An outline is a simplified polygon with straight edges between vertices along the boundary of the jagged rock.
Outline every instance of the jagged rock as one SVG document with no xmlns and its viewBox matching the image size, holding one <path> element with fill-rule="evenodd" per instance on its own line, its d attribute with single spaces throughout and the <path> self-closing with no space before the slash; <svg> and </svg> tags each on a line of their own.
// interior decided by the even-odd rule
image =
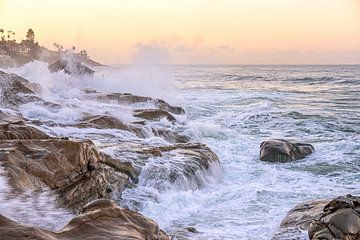
<svg viewBox="0 0 360 240">
<path fill-rule="evenodd" d="M 93 75 L 95 71 L 89 68 L 83 64 L 79 62 L 75 61 L 63 60 L 59 60 L 54 63 L 48 66 L 48 67 L 51 72 L 57 72 L 63 70 L 68 74 L 79 75 Z"/>
<path fill-rule="evenodd" d="M 271 139 L 273 140 L 268 140 L 261 143 L 260 148 L 260 160 L 264 161 L 273 162 L 285 162 L 297 160 L 304 158 L 315 151 L 314 147 L 310 144 L 294 142 L 291 142 L 287 140 L 279 139 Z"/>
<path fill-rule="evenodd" d="M 29 189 L 34 190 L 45 187 L 45 186 L 57 192 L 61 203 L 68 207 L 73 209 L 88 202 L 93 199 L 104 198 L 118 197 L 118 193 L 122 191 L 129 184 L 128 173 L 131 166 L 127 166 L 126 171 L 122 172 L 120 167 L 114 168 L 105 164 L 110 160 L 104 160 L 104 156 L 98 152 L 97 148 L 89 141 L 81 141 L 77 142 L 64 139 L 49 139 L 45 140 L 0 140 L 0 162 L 7 172 L 10 179 L 9 183 L 14 190 L 21 191 Z"/>
<path fill-rule="evenodd" d="M 330 201 L 324 200 L 317 200 L 315 201 L 311 201 L 303 203 L 297 206 L 290 210 L 284 220 L 282 221 L 273 238 L 273 240 L 301 239 L 303 239 L 298 237 L 304 235 L 313 220 L 317 219 L 321 216 L 323 208 Z"/>
<path fill-rule="evenodd" d="M 134 116 L 137 117 L 152 121 L 155 120 L 160 120 L 164 118 L 165 118 L 171 122 L 175 122 L 176 120 L 176 118 L 174 116 L 167 112 L 163 110 L 153 109 L 144 109 L 140 110 L 135 110 L 135 112 Z"/>
<path fill-rule="evenodd" d="M 17 116 L 14 116 L 10 114 L 4 112 L 0 110 L 0 124 L 7 124 L 11 123 L 25 121 L 25 119 L 21 117 Z"/>
<path fill-rule="evenodd" d="M 6 123 L 0 124 L 0 140 L 11 139 L 49 139 L 50 137 L 46 134 L 34 127 L 27 125 L 22 121 L 17 121 L 19 122 Z"/>
<path fill-rule="evenodd" d="M 25 79 L 19 76 L 14 74 L 10 74 L 0 71 L 0 80 L 1 90 L 0 88 L 1 105 L 11 105 L 16 106 L 20 104 L 24 104 L 29 102 L 33 102 L 44 101 L 36 95 L 36 91 L 38 91 L 40 87 L 39 85 L 32 83 Z"/>
<path fill-rule="evenodd" d="M 55 232 L 39 228 L 18 223 L 0 214 L 0 234 L 2 239 L 13 240 L 29 239 L 50 240 L 73 240 L 77 239 L 90 240 L 106 240 L 110 239 L 117 240 L 131 239 L 136 240 L 170 240 L 166 233 L 160 229 L 158 225 L 152 220 L 143 216 L 139 213 L 118 207 L 115 203 L 109 200 L 98 200 L 90 203 L 82 208 L 81 214 L 72 219 L 65 227 L 60 230 Z"/>
</svg>

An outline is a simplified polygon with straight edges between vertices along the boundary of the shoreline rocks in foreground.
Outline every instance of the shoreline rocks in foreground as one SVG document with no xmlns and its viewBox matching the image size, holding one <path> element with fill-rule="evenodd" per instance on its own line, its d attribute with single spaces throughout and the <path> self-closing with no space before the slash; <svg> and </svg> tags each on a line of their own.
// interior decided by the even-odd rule
<svg viewBox="0 0 360 240">
<path fill-rule="evenodd" d="M 95 200 L 82 208 L 79 215 L 75 217 L 65 226 L 60 230 L 55 232 L 36 227 L 31 226 L 18 223 L 0 214 L 0 233 L 2 239 L 11 240 L 29 239 L 48 240 L 74 240 L 76 239 L 91 240 L 95 239 L 100 240 L 106 240 L 110 239 L 117 240 L 131 239 L 136 240 L 170 240 L 170 237 L 163 231 L 159 227 L 154 221 L 140 214 L 127 209 L 118 207 L 115 203 L 109 200 Z"/>
<path fill-rule="evenodd" d="M 301 204 L 290 210 L 286 217 L 282 222 L 279 228 L 275 234 L 272 240 L 292 239 L 296 239 L 299 235 L 303 235 L 306 230 L 310 240 L 333 240 L 337 239 L 346 240 L 356 240 L 360 239 L 360 197 L 350 195 L 341 196 L 331 200 L 320 200 L 312 201 Z"/>
<path fill-rule="evenodd" d="M 290 142 L 289 140 L 279 139 L 273 139 L 262 142 L 260 146 L 260 160 L 270 162 L 287 162 L 302 159 L 314 152 L 315 152 L 315 148 L 310 144 L 303 143 L 297 142 Z"/>
<path fill-rule="evenodd" d="M 173 106 L 160 99 L 117 93 L 105 94 L 94 91 L 84 91 L 86 100 L 129 106 L 133 104 L 140 105 L 141 109 L 133 111 L 135 122 L 125 123 L 112 115 L 98 115 L 87 112 L 83 113 L 83 118 L 74 123 L 64 124 L 51 120 L 25 119 L 19 111 L 22 105 L 33 102 L 51 111 L 56 111 L 62 107 L 59 103 L 48 102 L 40 97 L 42 87 L 14 74 L 8 74 L 0 71 L 1 99 L 0 105 L 3 109 L 0 113 L 0 163 L 3 176 L 7 178 L 12 195 L 17 196 L 29 191 L 34 191 L 54 193 L 58 205 L 74 212 L 81 210 L 82 214 L 72 220 L 62 230 L 55 232 L 18 223 L 0 214 L 0 234 L 8 239 L 137 239 L 161 240 L 170 238 L 153 221 L 135 212 L 117 207 L 110 200 L 118 200 L 125 189 L 136 188 L 140 172 L 144 181 L 154 182 L 154 187 L 161 191 L 167 185 L 183 187 L 187 184 L 192 189 L 199 189 L 206 181 L 205 176 L 215 164 L 220 170 L 218 156 L 205 145 L 192 142 L 189 137 L 158 124 L 159 120 L 166 119 L 172 126 L 178 123 L 175 115 L 184 114 L 184 110 L 180 107 Z M 48 130 L 55 126 L 88 129 L 111 129 L 102 135 L 94 135 L 97 145 L 95 145 L 91 134 L 84 137 L 64 136 L 58 137 Z M 121 130 L 134 135 L 134 139 L 120 138 L 111 135 L 114 130 Z M 152 143 L 146 140 L 149 134 L 164 139 L 159 143 Z M 105 154 L 107 146 L 112 149 L 114 154 Z M 111 141 L 102 143 L 102 139 Z"/>
</svg>

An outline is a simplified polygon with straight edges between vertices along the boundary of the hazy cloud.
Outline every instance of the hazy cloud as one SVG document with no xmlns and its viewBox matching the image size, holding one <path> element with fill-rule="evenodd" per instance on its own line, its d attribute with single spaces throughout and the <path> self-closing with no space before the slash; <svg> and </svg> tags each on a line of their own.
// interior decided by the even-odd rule
<svg viewBox="0 0 360 240">
<path fill-rule="evenodd" d="M 165 64 L 168 62 L 169 58 L 169 51 L 168 47 L 166 47 L 164 43 L 155 41 L 156 42 L 146 43 L 139 42 L 134 45 L 135 49 L 135 53 L 133 57 L 133 63 L 138 64 L 147 64 L 145 65 L 151 64 L 149 65 L 158 64 Z"/>
</svg>

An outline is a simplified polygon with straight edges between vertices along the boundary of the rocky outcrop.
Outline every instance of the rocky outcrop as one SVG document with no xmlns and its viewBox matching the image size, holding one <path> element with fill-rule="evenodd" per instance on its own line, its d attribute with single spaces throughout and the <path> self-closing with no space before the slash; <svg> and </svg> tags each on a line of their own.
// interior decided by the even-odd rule
<svg viewBox="0 0 360 240">
<path fill-rule="evenodd" d="M 205 175 L 209 174 L 208 171 L 220 169 L 218 157 L 213 151 L 203 144 L 190 143 L 182 144 L 176 144 L 164 146 L 148 146 L 139 144 L 119 143 L 116 147 L 115 155 L 121 157 L 126 161 L 131 162 L 138 173 L 141 173 L 141 178 L 143 182 L 150 183 L 159 190 L 165 190 L 169 185 L 174 185 L 181 189 L 197 189 L 205 184 L 206 184 Z"/>
<path fill-rule="evenodd" d="M 291 142 L 287 140 L 281 139 L 271 139 L 273 140 L 268 140 L 261 143 L 260 148 L 260 160 L 270 162 L 287 162 L 302 159 L 315 151 L 314 147 L 310 144 L 295 142 Z"/>
<path fill-rule="evenodd" d="M 1 105 L 10 106 L 15 106 L 26 103 L 30 102 L 34 102 L 43 101 L 41 98 L 36 95 L 36 92 L 41 88 L 38 84 L 31 83 L 27 80 L 17 75 L 5 73 L 0 71 L 0 81 L 1 87 L 0 91 Z"/>
<path fill-rule="evenodd" d="M 290 210 L 287 216 L 282 222 L 273 239 L 275 240 L 290 239 L 297 239 L 299 236 L 308 234 L 310 240 L 332 240 L 336 239 L 349 240 L 356 240 L 360 239 L 360 197 L 356 197 L 351 195 L 346 195 L 330 200 L 319 200 L 303 203 Z"/>
<path fill-rule="evenodd" d="M 16 139 L 20 140 L 31 139 L 49 139 L 50 137 L 46 134 L 36 128 L 32 126 L 26 125 L 24 121 L 20 121 L 16 122 L 4 123 L 0 124 L 0 140 L 5 140 Z"/>
<path fill-rule="evenodd" d="M 360 239 L 360 197 L 356 197 L 351 195 L 347 195 L 336 198 L 332 200 L 323 208 L 323 212 L 320 217 L 315 219 L 311 224 L 308 230 L 309 234 L 309 238 L 312 240 L 328 240 L 337 239 L 352 240 L 356 240 Z"/>
<path fill-rule="evenodd" d="M 282 221 L 273 238 L 273 240 L 299 239 L 299 236 L 303 236 L 307 235 L 306 231 L 314 219 L 318 219 L 321 215 L 324 207 L 329 201 L 325 200 L 318 200 L 314 201 L 311 201 L 303 203 L 297 206 L 290 210 L 284 220 Z"/>
<path fill-rule="evenodd" d="M 127 105 L 133 104 L 150 103 L 157 107 L 161 110 L 175 114 L 179 115 L 180 114 L 184 114 L 185 112 L 183 108 L 175 106 L 173 106 L 161 99 L 156 99 L 149 97 L 138 96 L 126 93 L 125 94 L 121 93 L 102 94 L 95 91 L 96 92 L 88 92 L 89 97 L 95 98 L 97 100 L 103 102 L 107 102 L 114 101 L 120 104 Z"/>
<path fill-rule="evenodd" d="M 127 125 L 115 117 L 103 115 L 98 115 L 94 116 L 90 116 L 85 118 L 80 122 L 75 125 L 76 127 L 83 128 L 83 127 L 90 128 L 95 128 L 104 129 L 109 128 L 118 129 L 126 131 L 132 131 Z"/>
<path fill-rule="evenodd" d="M 105 163 L 109 162 L 97 149 L 90 141 L 74 141 L 62 139 L 33 140 L 0 140 L 0 163 L 5 169 L 10 179 L 9 183 L 15 191 L 35 190 L 47 187 L 57 192 L 61 203 L 70 208 L 74 209 L 94 199 L 103 198 L 117 198 L 119 193 L 129 184 L 129 179 L 127 174 L 132 166 L 127 166 L 123 172 L 120 165 L 116 168 Z"/>
<path fill-rule="evenodd" d="M 64 228 L 56 232 L 43 229 L 18 223 L 0 214 L 0 234 L 3 239 L 11 240 L 28 239 L 51 240 L 74 240 L 76 239 L 91 240 L 95 239 L 100 240 L 106 240 L 110 239 L 117 240 L 131 239 L 136 240 L 171 240 L 159 227 L 154 221 L 138 213 L 118 207 L 115 203 L 109 200 L 98 200 L 90 203 L 82 208 L 81 213 L 70 221 Z"/>
<path fill-rule="evenodd" d="M 96 72 L 83 64 L 74 60 L 73 61 L 65 60 L 59 60 L 54 63 L 48 66 L 49 70 L 52 72 L 57 72 L 62 70 L 66 72 L 64 73 L 75 75 L 92 75 Z"/>
</svg>

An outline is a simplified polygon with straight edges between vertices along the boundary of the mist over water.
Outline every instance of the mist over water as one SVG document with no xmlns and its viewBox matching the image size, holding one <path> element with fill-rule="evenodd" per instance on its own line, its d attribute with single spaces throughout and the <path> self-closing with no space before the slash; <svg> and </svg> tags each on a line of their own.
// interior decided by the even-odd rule
<svg viewBox="0 0 360 240">
<path fill-rule="evenodd" d="M 176 116 L 180 122 L 173 126 L 166 120 L 156 123 L 187 135 L 195 141 L 205 142 L 219 157 L 221 166 L 213 165 L 208 172 L 197 172 L 195 178 L 174 183 L 166 182 L 166 170 L 161 182 L 152 178 L 151 166 L 167 166 L 166 159 L 149 161 L 140 175 L 139 187 L 125 191 L 119 204 L 137 210 L 156 221 L 171 234 L 176 234 L 186 227 L 194 227 L 201 233 L 189 235 L 189 239 L 270 239 L 287 212 L 296 205 L 307 200 L 334 197 L 345 194 L 360 194 L 359 172 L 360 150 L 360 66 L 145 66 L 115 66 L 98 68 L 94 77 L 72 77 L 62 72 L 50 74 L 45 63 L 34 62 L 17 69 L 6 69 L 42 86 L 41 96 L 47 100 L 61 104 L 60 108 L 52 111 L 40 105 L 29 103 L 22 106 L 19 111 L 29 119 L 50 120 L 65 124 L 75 123 L 89 112 L 96 114 L 109 114 L 127 122 L 133 121 L 132 110 L 145 106 L 120 106 L 115 104 L 95 102 L 84 97 L 82 89 L 90 88 L 106 92 L 128 92 L 145 96 L 160 97 L 169 102 L 183 106 L 186 111 L 186 117 Z M 317 151 L 305 159 L 290 163 L 272 164 L 259 161 L 259 147 L 261 142 L 269 138 L 286 138 L 312 143 Z M 115 149 L 106 146 L 112 141 L 129 140 L 136 141 L 136 136 L 119 130 L 109 129 L 80 129 L 73 127 L 54 126 L 41 129 L 52 135 L 91 139 L 106 153 L 115 154 Z M 64 210 L 50 207 L 35 216 L 23 216 L 24 222 L 40 225 L 39 216 L 51 215 L 48 221 L 54 223 L 45 227 L 56 228 L 70 217 Z M 169 144 L 164 140 L 149 134 L 145 141 L 152 144 Z M 5 182 L 0 168 L 0 184 L 6 186 Z M 105 133 L 116 137 L 111 139 L 105 138 Z M 22 215 L 13 213 L 12 217 L 19 219 Z M 1 198 L 3 192 L 0 193 L 1 207 L 6 200 Z M 27 209 L 34 209 L 35 205 L 27 204 Z M 49 195 L 47 202 L 56 201 Z M 306 232 L 299 238 L 306 239 Z M 182 159 L 173 156 L 178 162 Z"/>
</svg>

